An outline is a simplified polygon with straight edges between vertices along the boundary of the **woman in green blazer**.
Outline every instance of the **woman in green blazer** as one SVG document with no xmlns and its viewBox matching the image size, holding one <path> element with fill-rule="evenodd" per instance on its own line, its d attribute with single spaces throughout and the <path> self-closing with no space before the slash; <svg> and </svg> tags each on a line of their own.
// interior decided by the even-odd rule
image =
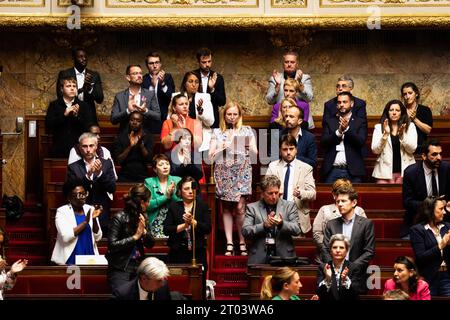
<svg viewBox="0 0 450 320">
<path fill-rule="evenodd" d="M 148 230 L 150 230 L 154 238 L 164 238 L 168 237 L 163 233 L 163 224 L 167 214 L 169 204 L 173 201 L 178 201 L 182 200 L 176 195 L 176 185 L 182 179 L 179 177 L 169 175 L 170 171 L 170 163 L 168 157 L 163 154 L 158 154 L 153 157 L 152 163 L 153 169 L 156 173 L 156 177 L 150 177 L 145 180 L 145 186 L 151 191 L 151 199 L 147 209 L 148 223 Z"/>
</svg>

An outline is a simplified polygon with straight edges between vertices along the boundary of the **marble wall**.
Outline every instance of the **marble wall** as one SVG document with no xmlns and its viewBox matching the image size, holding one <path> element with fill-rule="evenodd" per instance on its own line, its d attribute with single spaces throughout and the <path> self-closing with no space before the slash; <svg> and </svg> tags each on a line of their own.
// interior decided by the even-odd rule
<svg viewBox="0 0 450 320">
<path fill-rule="evenodd" d="M 268 78 L 273 69 L 281 70 L 281 49 L 271 44 L 269 32 L 213 32 L 201 31 L 171 32 L 167 31 L 111 32 L 99 31 L 71 38 L 66 32 L 4 32 L 0 33 L 0 63 L 3 67 L 3 73 L 0 79 L 0 123 L 2 131 L 12 131 L 15 117 L 30 114 L 45 114 L 49 102 L 55 98 L 55 82 L 58 71 L 72 66 L 70 52 L 67 45 L 73 39 L 87 41 L 89 57 L 88 67 L 101 73 L 106 100 L 98 107 L 98 113 L 109 115 L 115 93 L 128 87 L 124 75 L 126 66 L 130 63 L 143 63 L 144 56 L 150 48 L 156 48 L 162 52 L 164 69 L 173 74 L 177 88 L 184 72 L 196 68 L 195 51 L 199 46 L 208 45 L 214 52 L 214 69 L 222 74 L 225 79 L 227 98 L 239 101 L 248 115 L 269 115 L 271 108 L 264 100 Z M 442 31 L 429 32 L 425 31 L 320 31 L 313 33 L 311 43 L 301 50 L 300 64 L 303 71 L 312 77 L 315 96 L 311 106 L 314 115 L 321 115 L 324 102 L 335 95 L 334 85 L 338 76 L 346 72 L 353 76 L 355 82 L 354 95 L 367 100 L 369 115 L 378 115 L 388 100 L 399 97 L 399 88 L 403 82 L 413 81 L 421 88 L 422 102 L 430 107 L 436 116 L 443 107 L 450 104 L 450 32 Z M 3 168 L 4 193 L 24 195 L 25 186 L 24 167 L 25 159 L 24 136 L 4 138 L 3 156 L 10 163 Z"/>
</svg>

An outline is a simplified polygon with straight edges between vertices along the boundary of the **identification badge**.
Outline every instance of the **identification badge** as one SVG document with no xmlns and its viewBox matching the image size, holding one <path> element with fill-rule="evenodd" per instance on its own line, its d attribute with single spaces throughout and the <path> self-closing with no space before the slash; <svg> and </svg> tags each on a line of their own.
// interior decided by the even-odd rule
<svg viewBox="0 0 450 320">
<path fill-rule="evenodd" d="M 275 239 L 270 237 L 267 237 L 265 241 L 265 244 L 268 245 L 274 245 L 275 243 Z"/>
</svg>

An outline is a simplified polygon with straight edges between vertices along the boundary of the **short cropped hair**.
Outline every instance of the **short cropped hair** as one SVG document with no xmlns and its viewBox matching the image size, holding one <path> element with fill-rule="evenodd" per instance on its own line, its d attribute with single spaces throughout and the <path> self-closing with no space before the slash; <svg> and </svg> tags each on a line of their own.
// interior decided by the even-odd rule
<svg viewBox="0 0 450 320">
<path fill-rule="evenodd" d="M 344 187 L 337 190 L 336 191 L 336 197 L 340 195 L 348 195 L 351 201 L 356 200 L 358 199 L 358 195 L 354 188 L 352 187 Z"/>
<path fill-rule="evenodd" d="M 200 58 L 203 57 L 208 56 L 212 56 L 212 52 L 209 48 L 203 47 L 199 49 L 196 54 L 197 61 L 200 61 Z"/>
<path fill-rule="evenodd" d="M 272 175 L 265 175 L 261 182 L 261 187 L 262 191 L 264 191 L 268 189 L 270 187 L 276 187 L 280 188 L 281 184 L 281 183 L 280 179 L 276 176 Z"/>
<path fill-rule="evenodd" d="M 441 144 L 440 140 L 436 138 L 431 138 L 433 139 L 427 139 L 424 143 L 423 141 L 422 148 L 422 153 L 426 155 L 429 151 L 429 147 L 432 146 L 441 146 Z"/>
<path fill-rule="evenodd" d="M 98 138 L 97 134 L 96 134 L 89 132 L 83 132 L 85 133 L 81 134 L 78 140 L 79 143 L 83 142 L 81 141 L 87 138 L 94 139 L 95 139 L 95 140 L 98 145 Z"/>
<path fill-rule="evenodd" d="M 75 77 L 71 76 L 65 76 L 61 78 L 60 77 L 58 85 L 61 92 L 64 85 L 65 82 L 69 82 L 77 84 L 77 79 Z"/>
<path fill-rule="evenodd" d="M 160 62 L 162 61 L 161 57 L 159 53 L 160 52 L 154 51 L 149 52 L 146 56 L 145 63 L 147 63 L 148 59 L 148 58 L 152 57 L 157 58 L 159 58 Z"/>
<path fill-rule="evenodd" d="M 288 146 L 295 146 L 297 149 L 297 142 L 295 138 L 291 135 L 290 134 L 286 134 L 282 136 L 280 142 L 280 149 L 283 143 L 287 145 Z"/>
<path fill-rule="evenodd" d="M 352 89 L 354 88 L 354 82 L 351 76 L 350 76 L 346 74 L 343 75 L 338 78 L 338 82 L 340 81 L 344 81 L 349 82 L 351 90 Z"/>
<path fill-rule="evenodd" d="M 155 154 L 157 155 L 153 156 L 152 161 L 152 167 L 155 168 L 156 168 L 158 162 L 162 160 L 164 160 L 170 163 L 170 161 L 168 157 L 166 156 L 168 155 L 162 154 Z"/>
<path fill-rule="evenodd" d="M 170 274 L 169 270 L 165 263 L 157 258 L 153 257 L 148 257 L 142 261 L 138 268 L 137 273 L 138 277 L 145 276 L 150 279 L 161 280 L 166 279 Z"/>
<path fill-rule="evenodd" d="M 350 101 L 354 101 L 354 97 L 353 96 L 350 92 L 344 91 L 342 93 L 341 91 L 338 95 L 337 93 L 338 98 L 340 96 L 348 96 L 350 100 Z"/>
<path fill-rule="evenodd" d="M 342 234 L 333 234 L 330 239 L 329 244 L 330 252 L 334 242 L 339 241 L 340 241 L 344 242 L 347 252 L 350 250 L 350 242 L 348 238 Z"/>
<path fill-rule="evenodd" d="M 128 65 L 126 68 L 126 75 L 130 75 L 130 69 L 133 67 L 138 67 L 142 69 L 141 65 L 137 64 L 130 64 L 132 65 Z"/>
</svg>

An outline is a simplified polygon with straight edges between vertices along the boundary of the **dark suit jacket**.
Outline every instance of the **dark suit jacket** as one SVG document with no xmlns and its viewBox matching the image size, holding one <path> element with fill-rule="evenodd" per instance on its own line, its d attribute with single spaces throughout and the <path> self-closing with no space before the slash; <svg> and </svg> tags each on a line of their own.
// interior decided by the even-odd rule
<svg viewBox="0 0 450 320">
<path fill-rule="evenodd" d="M 139 296 L 138 277 L 135 278 L 135 279 L 121 286 L 112 292 L 112 300 L 139 300 Z M 154 300 L 171 300 L 170 291 L 167 281 L 165 284 L 154 293 Z"/>
<path fill-rule="evenodd" d="M 226 96 L 223 76 L 217 73 L 217 78 L 214 89 L 216 89 L 212 93 L 208 86 L 207 91 L 211 96 L 211 102 L 213 107 L 214 117 L 214 122 L 211 128 L 219 128 L 219 108 L 224 105 L 225 105 L 226 101 Z M 201 70 L 199 69 L 192 71 L 197 74 L 200 80 L 200 86 L 198 91 L 203 93 L 201 78 Z M 216 71 L 210 70 L 210 76 Z"/>
<path fill-rule="evenodd" d="M 76 98 L 74 102 L 78 104 L 80 108 L 77 117 L 72 113 L 67 116 L 63 116 L 67 106 L 62 97 L 56 100 L 51 102 L 47 110 L 45 122 L 47 133 L 52 134 L 52 143 L 51 156 L 57 158 L 68 158 L 71 148 L 78 143 L 79 136 L 84 132 L 88 131 L 89 126 L 94 122 L 90 112 L 88 111 L 89 107 L 86 103 Z"/>
<path fill-rule="evenodd" d="M 119 133 L 128 132 L 129 115 L 127 112 L 129 96 L 129 89 L 127 89 L 118 93 L 117 93 L 114 99 L 111 116 L 111 123 L 116 124 L 120 123 Z M 158 122 L 161 120 L 161 116 L 158 104 L 155 93 L 144 88 L 141 88 L 141 106 L 144 102 L 148 110 L 144 115 L 143 127 L 145 131 L 151 133 L 152 120 Z"/>
<path fill-rule="evenodd" d="M 354 176 L 365 176 L 365 167 L 363 154 L 362 150 L 365 145 L 365 143 L 367 136 L 367 122 L 352 115 L 349 125 L 348 131 L 344 133 L 344 142 L 346 159 L 349 173 Z M 321 169 L 322 179 L 326 178 L 332 169 L 337 152 L 335 147 L 342 141 L 335 133 L 339 126 L 339 119 L 336 117 L 326 119 L 323 129 L 321 140 L 321 147 L 323 148 L 324 156 L 322 167 Z"/>
<path fill-rule="evenodd" d="M 326 120 L 326 118 L 330 118 L 335 117 L 338 111 L 337 106 L 337 97 L 335 97 L 324 103 L 324 108 L 322 122 L 322 127 Z M 352 109 L 352 112 L 353 116 L 357 117 L 366 121 L 367 121 L 366 103 L 365 101 L 354 96 L 354 105 Z"/>
<path fill-rule="evenodd" d="M 172 252 L 172 250 L 177 251 L 187 247 L 187 237 L 185 231 L 177 233 L 176 230 L 178 225 L 184 223 L 184 221 L 182 217 L 184 213 L 184 206 L 182 201 L 178 201 L 176 202 L 172 202 L 169 206 L 166 218 L 164 222 L 164 232 L 169 238 L 167 244 Z M 195 228 L 195 232 L 196 248 L 206 248 L 207 242 L 206 237 L 211 231 L 211 220 L 208 207 L 198 196 L 197 198 L 195 212 L 195 218 L 197 221 L 197 225 Z M 192 240 L 192 228 L 190 234 Z"/>
<path fill-rule="evenodd" d="M 325 275 L 323 270 L 326 264 L 322 264 L 318 267 L 317 284 L 317 292 L 320 301 L 347 301 L 354 300 L 358 299 L 358 293 L 360 289 L 362 279 L 360 279 L 358 271 L 356 266 L 352 263 L 345 259 L 342 271 L 346 266 L 349 270 L 347 275 L 351 282 L 349 289 L 341 285 L 341 279 L 339 279 L 339 286 L 336 280 L 336 274 L 331 261 L 328 263 L 331 267 L 332 275 L 332 279 L 331 286 L 329 291 L 325 285 L 320 286 L 321 282 L 325 279 Z"/>
<path fill-rule="evenodd" d="M 423 224 L 417 224 L 410 228 L 410 234 L 411 244 L 414 251 L 416 264 L 420 275 L 423 276 L 430 286 L 436 281 L 438 281 L 438 270 L 443 260 L 444 260 L 449 268 L 450 264 L 450 247 L 446 246 L 443 251 L 443 258 L 437 244 L 436 238 L 431 230 L 426 230 Z M 441 228 L 440 233 L 442 237 L 450 230 L 450 224 L 444 221 L 444 227 Z"/>
<path fill-rule="evenodd" d="M 351 244 L 349 255 L 349 261 L 354 264 L 361 279 L 366 279 L 366 269 L 375 252 L 375 235 L 373 221 L 355 214 L 355 219 L 352 231 L 352 235 L 350 240 Z M 343 221 L 341 217 L 328 221 L 324 231 L 324 244 L 322 254 L 322 261 L 330 261 L 331 259 L 329 244 L 331 236 L 335 234 L 342 234 L 343 227 Z M 360 288 L 359 292 L 363 292 L 367 290 L 365 287 L 365 282 L 363 282 L 365 288 Z"/>
<path fill-rule="evenodd" d="M 116 189 L 116 181 L 111 159 L 106 160 L 102 158 L 98 158 L 102 161 L 102 173 L 98 178 L 95 174 L 92 181 L 86 178 L 86 168 L 83 158 L 69 165 L 67 175 L 67 180 L 73 180 L 78 179 L 82 181 L 84 187 L 89 193 L 87 203 L 92 205 L 99 204 L 103 206 L 103 211 L 102 215 L 109 217 L 109 210 L 111 205 L 111 201 L 107 194 L 108 193 L 114 193 Z"/>
<path fill-rule="evenodd" d="M 310 165 L 314 168 L 316 167 L 317 159 L 317 147 L 315 141 L 315 136 L 311 133 L 305 129 L 301 128 L 302 133 L 297 145 L 297 154 L 296 158 Z M 281 138 L 284 134 L 288 134 L 288 130 L 284 129 L 280 135 Z"/>
<path fill-rule="evenodd" d="M 401 237 L 406 236 L 409 232 L 409 228 L 414 224 L 414 219 L 423 200 L 428 196 L 427 191 L 424 169 L 423 168 L 423 161 L 420 161 L 407 167 L 404 172 L 402 191 L 403 203 L 404 207 L 406 210 L 404 218 L 404 222 L 401 231 Z M 440 195 L 445 195 L 447 201 L 450 200 L 450 163 L 446 161 L 442 161 L 438 173 L 439 185 L 438 187 Z M 446 221 L 449 217 L 445 216 Z"/>
<path fill-rule="evenodd" d="M 96 111 L 95 102 L 102 103 L 104 98 L 101 79 L 99 74 L 95 71 L 86 68 L 86 73 L 90 73 L 92 75 L 93 89 L 91 93 L 85 91 L 83 96 L 84 100 L 88 105 L 91 116 L 96 124 L 98 124 L 98 120 L 97 118 Z M 73 67 L 66 70 L 60 71 L 58 75 L 58 79 L 56 85 L 57 96 L 58 98 L 62 97 L 62 93 L 59 89 L 59 81 L 61 78 L 70 76 L 76 78 L 75 69 Z M 82 93 L 79 90 L 78 93 Z"/>
<path fill-rule="evenodd" d="M 168 112 L 168 108 L 171 101 L 172 95 L 175 91 L 175 86 L 174 81 L 170 73 L 165 73 L 164 78 L 164 82 L 167 87 L 166 93 L 158 82 L 157 94 L 156 92 L 158 104 L 160 109 L 161 117 L 161 121 L 156 121 L 152 120 L 151 133 L 158 134 L 161 132 L 162 124 L 167 118 Z M 150 75 L 147 73 L 143 78 L 142 87 L 150 91 L 150 86 L 154 91 Z"/>
</svg>

